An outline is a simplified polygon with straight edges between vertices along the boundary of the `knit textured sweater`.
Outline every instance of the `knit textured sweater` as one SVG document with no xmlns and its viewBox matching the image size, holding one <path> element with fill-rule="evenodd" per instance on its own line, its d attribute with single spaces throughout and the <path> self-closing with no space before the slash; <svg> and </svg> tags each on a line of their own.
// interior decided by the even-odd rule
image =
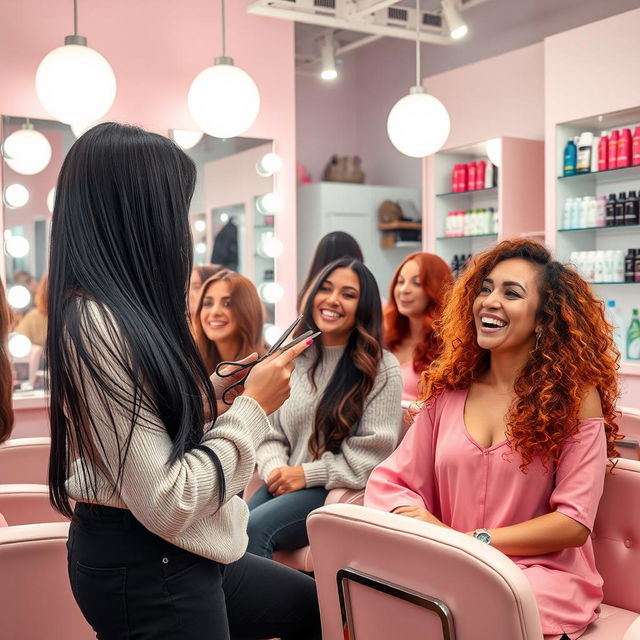
<svg viewBox="0 0 640 640">
<path fill-rule="evenodd" d="M 95 443 L 93 460 L 76 460 L 66 486 L 69 496 L 75 500 L 128 509 L 148 530 L 175 545 L 199 555 L 224 563 L 234 562 L 244 554 L 248 541 L 246 531 L 248 512 L 246 503 L 236 495 L 245 488 L 255 468 L 255 447 L 270 428 L 267 416 L 255 400 L 242 396 L 213 424 L 206 425 L 200 444 L 216 453 L 224 470 L 226 494 L 222 503 L 219 498 L 219 485 L 214 464 L 206 451 L 193 449 L 174 462 L 169 463 L 172 442 L 159 417 L 143 398 L 133 428 L 120 486 L 116 491 L 118 471 L 134 413 L 133 385 L 127 364 L 127 348 L 112 318 L 101 311 L 97 304 L 84 300 L 83 335 L 83 345 L 100 371 L 118 389 L 117 402 L 95 384 L 86 370 L 77 371 L 78 389 L 83 389 L 86 398 L 84 410 L 90 417 L 92 426 L 89 438 Z M 89 489 L 92 479 L 96 483 L 96 495 Z"/>
<path fill-rule="evenodd" d="M 372 390 L 366 398 L 361 419 L 352 429 L 351 435 L 345 438 L 338 453 L 325 452 L 315 461 L 309 451 L 308 446 L 318 405 L 346 346 L 323 347 L 323 361 L 315 373 L 316 390 L 308 378 L 308 372 L 313 363 L 314 353 L 305 352 L 296 359 L 296 366 L 291 379 L 291 394 L 279 410 L 270 416 L 271 428 L 267 436 L 258 448 L 257 457 L 259 474 L 264 481 L 274 469 L 284 466 L 302 466 L 307 487 L 322 486 L 328 489 L 337 488 L 363 489 L 372 470 L 392 453 L 398 442 L 402 416 L 401 402 L 402 388 L 401 370 L 397 359 L 390 353 L 384 350 Z"/>
</svg>

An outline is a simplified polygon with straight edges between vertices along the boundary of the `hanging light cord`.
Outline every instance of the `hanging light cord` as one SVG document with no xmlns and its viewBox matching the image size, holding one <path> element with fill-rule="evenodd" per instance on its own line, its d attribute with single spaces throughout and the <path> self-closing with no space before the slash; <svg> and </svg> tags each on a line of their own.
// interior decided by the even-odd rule
<svg viewBox="0 0 640 640">
<path fill-rule="evenodd" d="M 226 55 L 226 47 L 225 24 L 225 0 L 221 0 L 221 13 L 222 19 L 221 23 L 222 35 L 222 56 L 225 57 Z"/>
<path fill-rule="evenodd" d="M 77 0 L 74 0 L 74 36 L 78 36 L 78 17 Z"/>
<path fill-rule="evenodd" d="M 420 7 L 420 0 L 416 0 L 416 86 L 421 86 L 420 69 L 420 24 L 421 20 Z"/>
</svg>

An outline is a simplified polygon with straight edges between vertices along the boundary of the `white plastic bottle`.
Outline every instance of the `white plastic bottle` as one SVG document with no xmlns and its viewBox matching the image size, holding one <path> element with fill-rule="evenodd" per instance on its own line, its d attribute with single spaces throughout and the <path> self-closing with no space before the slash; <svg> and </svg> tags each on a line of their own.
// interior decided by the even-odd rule
<svg viewBox="0 0 640 640">
<path fill-rule="evenodd" d="M 602 195 L 598 195 L 596 203 L 596 222 L 595 226 L 600 227 L 606 226 L 606 196 Z"/>
<path fill-rule="evenodd" d="M 613 327 L 612 334 L 616 347 L 622 356 L 625 352 L 625 339 L 622 318 L 616 306 L 616 302 L 613 300 L 608 300 L 606 308 L 606 319 Z"/>
<path fill-rule="evenodd" d="M 562 222 L 562 226 L 561 228 L 566 230 L 571 229 L 572 213 L 574 201 L 574 198 L 567 198 L 564 205 Z"/>
</svg>

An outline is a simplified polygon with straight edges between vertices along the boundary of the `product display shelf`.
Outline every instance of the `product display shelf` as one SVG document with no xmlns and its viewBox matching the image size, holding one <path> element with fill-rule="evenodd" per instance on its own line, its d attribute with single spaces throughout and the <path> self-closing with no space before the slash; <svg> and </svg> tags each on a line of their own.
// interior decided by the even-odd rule
<svg viewBox="0 0 640 640">
<path fill-rule="evenodd" d="M 500 166 L 497 171 L 497 185 L 489 188 L 452 192 L 452 169 L 457 164 L 487 159 L 486 141 L 444 150 L 427 158 L 425 182 L 427 186 L 425 194 L 425 250 L 435 253 L 451 265 L 455 256 L 475 254 L 485 250 L 503 239 L 526 236 L 540 238 L 540 231 L 544 226 L 544 145 L 542 141 L 505 137 L 499 139 Z M 493 208 L 497 213 L 497 228 L 492 224 L 489 234 L 485 232 L 462 236 L 445 236 L 445 228 L 448 211 L 483 209 Z"/>
<path fill-rule="evenodd" d="M 640 193 L 640 165 L 566 176 L 562 175 L 565 146 L 568 140 L 588 130 L 597 135 L 626 127 L 634 128 L 640 121 L 640 107 L 628 110 L 598 115 L 591 117 L 557 124 L 555 140 L 556 183 L 555 188 L 555 206 L 553 212 L 553 227 L 556 231 L 552 242 L 557 259 L 564 262 L 570 262 L 572 252 L 621 251 L 626 255 L 628 248 L 640 248 L 640 224 L 597 227 L 562 228 L 565 203 L 568 198 L 607 196 L 611 193 L 628 193 L 631 189 Z M 621 328 L 624 340 L 620 371 L 624 375 L 640 376 L 640 361 L 630 361 L 626 359 L 626 336 L 633 308 L 640 308 L 640 282 L 592 282 L 593 291 L 604 301 L 613 300 L 621 320 Z"/>
</svg>

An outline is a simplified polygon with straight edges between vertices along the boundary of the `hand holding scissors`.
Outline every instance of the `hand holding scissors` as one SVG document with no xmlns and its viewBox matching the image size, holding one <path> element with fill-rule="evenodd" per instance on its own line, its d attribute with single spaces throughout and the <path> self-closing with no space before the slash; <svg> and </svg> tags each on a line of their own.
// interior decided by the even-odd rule
<svg viewBox="0 0 640 640">
<path fill-rule="evenodd" d="M 310 330 L 283 346 L 285 341 L 295 329 L 302 319 L 300 315 L 288 328 L 264 356 L 250 361 L 246 358 L 242 361 L 235 362 L 231 361 L 221 362 L 216 368 L 215 373 L 222 378 L 232 377 L 235 381 L 227 387 L 222 394 L 222 400 L 227 405 L 231 405 L 234 399 L 241 391 L 249 374 L 256 365 L 277 357 L 302 343 L 301 349 L 295 349 L 290 358 L 286 358 L 286 363 L 292 362 L 294 358 L 306 348 L 320 332 L 314 333 Z"/>
</svg>

